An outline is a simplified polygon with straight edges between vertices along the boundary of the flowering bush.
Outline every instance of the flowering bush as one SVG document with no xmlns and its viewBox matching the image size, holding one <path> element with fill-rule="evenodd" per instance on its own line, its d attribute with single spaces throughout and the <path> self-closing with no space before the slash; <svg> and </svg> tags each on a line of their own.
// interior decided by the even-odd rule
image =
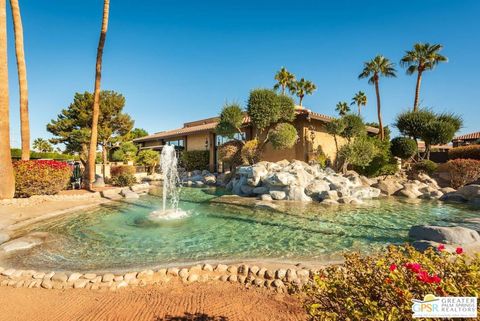
<svg viewBox="0 0 480 321">
<path fill-rule="evenodd" d="M 430 249 L 423 253 L 418 252 L 410 246 L 399 247 L 390 246 L 384 254 L 363 257 L 356 253 L 346 254 L 344 265 L 327 267 L 315 275 L 313 284 L 305 289 L 308 295 L 307 308 L 311 320 L 412 320 L 412 299 L 421 299 L 428 294 L 433 294 L 439 296 L 480 296 L 480 255 L 466 258 L 462 248 L 457 248 L 456 253 L 448 253 L 442 245 L 436 250 Z"/>
<path fill-rule="evenodd" d="M 110 171 L 111 177 L 111 184 L 117 186 L 123 187 L 126 186 L 130 186 L 136 183 L 136 178 L 134 177 L 135 171 L 136 173 L 135 167 L 127 165 L 123 165 L 119 166 L 113 166 Z"/>
<path fill-rule="evenodd" d="M 480 160 L 468 159 L 456 159 L 448 161 L 446 164 L 442 164 L 441 169 L 449 173 L 450 181 L 450 185 L 454 188 L 458 188 L 464 185 L 472 182 L 480 178 Z"/>
<path fill-rule="evenodd" d="M 72 170 L 67 163 L 59 161 L 47 160 L 31 160 L 29 161 L 17 161 L 13 163 L 15 174 L 15 197 L 29 197 L 35 195 L 52 195 L 57 193 L 66 187 L 72 174 Z"/>
<path fill-rule="evenodd" d="M 453 148 L 448 151 L 448 155 L 450 159 L 475 159 L 480 160 L 480 146 L 478 143 L 477 145 L 473 145 L 457 147 Z"/>
</svg>

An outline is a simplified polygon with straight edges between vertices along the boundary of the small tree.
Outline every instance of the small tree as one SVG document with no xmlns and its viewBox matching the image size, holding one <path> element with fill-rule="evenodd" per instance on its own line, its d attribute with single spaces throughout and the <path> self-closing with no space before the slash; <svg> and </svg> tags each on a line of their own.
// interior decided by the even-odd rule
<svg viewBox="0 0 480 321">
<path fill-rule="evenodd" d="M 138 153 L 136 162 L 139 164 L 147 167 L 149 173 L 153 175 L 155 168 L 159 161 L 159 153 L 155 151 L 151 150 L 143 150 Z"/>
<path fill-rule="evenodd" d="M 139 128 L 133 128 L 128 134 L 126 138 L 126 140 L 131 140 L 147 136 L 149 135 L 147 131 L 145 129 Z"/>
<path fill-rule="evenodd" d="M 114 151 L 112 158 L 115 161 L 121 161 L 125 162 L 134 161 L 138 150 L 136 146 L 131 142 L 126 142 L 121 144 L 120 148 Z"/>
<path fill-rule="evenodd" d="M 352 114 L 349 114 L 342 117 L 342 123 L 343 121 L 345 127 L 344 128 L 340 135 L 345 138 L 350 142 L 356 137 L 365 134 L 366 130 L 365 124 L 363 122 L 362 118 L 356 115 Z"/>
<path fill-rule="evenodd" d="M 397 137 L 393 139 L 392 138 L 390 148 L 392 155 L 399 158 L 403 160 L 407 160 L 413 157 L 417 152 L 417 146 L 416 142 L 412 139 L 407 137 Z"/>
<path fill-rule="evenodd" d="M 358 111 L 358 116 L 360 116 L 361 112 L 361 107 L 364 106 L 362 107 L 366 106 L 367 102 L 367 97 L 363 91 L 359 91 L 359 92 L 355 94 L 355 95 L 352 99 L 352 101 L 350 105 L 357 105 Z"/>
<path fill-rule="evenodd" d="M 226 104 L 222 109 L 220 116 L 220 120 L 216 127 L 215 131 L 219 135 L 225 136 L 234 140 L 235 134 L 239 134 L 243 135 L 241 128 L 243 123 L 244 113 L 241 108 L 239 104 L 234 103 L 232 104 Z"/>
<path fill-rule="evenodd" d="M 290 89 L 291 93 L 296 95 L 299 99 L 299 105 L 302 106 L 302 103 L 305 95 L 311 95 L 317 89 L 316 85 L 312 82 L 303 78 L 302 78 L 298 81 L 293 82 Z"/>
<path fill-rule="evenodd" d="M 293 147 L 295 143 L 298 139 L 297 131 L 295 127 L 288 123 L 279 123 L 271 132 L 270 137 L 270 141 L 274 149 L 280 150 L 289 148 Z"/>
<path fill-rule="evenodd" d="M 376 154 L 376 147 L 373 141 L 366 136 L 367 135 L 363 135 L 356 138 L 356 139 L 341 147 L 339 155 L 343 162 L 342 170 L 345 174 L 349 165 L 352 165 L 360 167 L 365 167 L 369 165 L 373 159 Z"/>
<path fill-rule="evenodd" d="M 50 153 L 54 150 L 52 145 L 48 140 L 41 138 L 36 138 L 33 143 L 33 147 L 36 151 L 44 153 Z"/>
<path fill-rule="evenodd" d="M 274 89 L 277 90 L 281 88 L 281 91 L 282 95 L 285 95 L 286 89 L 291 89 L 292 85 L 295 81 L 295 76 L 291 73 L 284 67 L 283 67 L 276 73 L 274 79 L 278 82 L 274 85 Z"/>
</svg>

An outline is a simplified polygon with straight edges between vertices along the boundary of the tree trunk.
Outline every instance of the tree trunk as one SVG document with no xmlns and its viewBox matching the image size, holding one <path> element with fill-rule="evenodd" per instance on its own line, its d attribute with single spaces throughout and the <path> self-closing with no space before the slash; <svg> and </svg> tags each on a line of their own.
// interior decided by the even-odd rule
<svg viewBox="0 0 480 321">
<path fill-rule="evenodd" d="M 282 95 L 285 95 L 285 91 L 286 87 L 285 85 L 282 85 Z"/>
<path fill-rule="evenodd" d="M 106 177 L 105 175 L 106 167 L 108 161 L 107 158 L 108 152 L 107 148 L 105 144 L 103 144 L 102 147 L 102 169 L 103 173 L 102 173 L 104 181 L 105 181 Z"/>
<path fill-rule="evenodd" d="M 90 144 L 88 159 L 88 189 L 91 190 L 95 177 L 95 162 L 97 146 L 98 132 L 98 122 L 100 109 L 99 105 L 100 101 L 100 88 L 102 64 L 103 52 L 107 31 L 108 27 L 109 7 L 109 0 L 104 0 L 103 18 L 99 43 L 97 51 L 96 68 L 94 95 L 93 109 Z"/>
<path fill-rule="evenodd" d="M 0 199 L 6 199 L 13 198 L 15 190 L 15 183 L 14 174 L 11 157 L 10 142 L 9 106 L 8 70 L 7 55 L 7 39 L 6 16 L 6 0 L 0 0 L 0 175 L 1 179 L 0 186 Z"/>
<path fill-rule="evenodd" d="M 21 130 L 21 160 L 30 160 L 30 132 L 29 123 L 28 100 L 28 94 L 27 75 L 24 51 L 23 34 L 23 29 L 22 22 L 18 0 L 10 0 L 14 28 L 15 42 L 15 47 L 16 55 L 19 86 L 20 108 Z"/>
<path fill-rule="evenodd" d="M 422 77 L 422 72 L 424 71 L 419 70 L 418 73 L 416 85 L 415 97 L 414 102 L 414 110 L 415 112 L 418 111 L 418 103 L 420 90 Z"/>
<path fill-rule="evenodd" d="M 299 106 L 302 106 L 303 97 L 305 96 L 302 95 L 300 96 L 299 97 Z"/>
<path fill-rule="evenodd" d="M 380 99 L 379 86 L 378 79 L 375 79 L 375 87 L 377 103 L 377 110 L 379 126 L 379 132 L 380 138 L 383 142 L 384 138 L 384 131 L 382 119 L 381 110 L 381 104 Z"/>
<path fill-rule="evenodd" d="M 361 110 L 360 105 L 357 105 L 358 109 L 358 116 L 362 115 L 361 114 Z"/>
</svg>

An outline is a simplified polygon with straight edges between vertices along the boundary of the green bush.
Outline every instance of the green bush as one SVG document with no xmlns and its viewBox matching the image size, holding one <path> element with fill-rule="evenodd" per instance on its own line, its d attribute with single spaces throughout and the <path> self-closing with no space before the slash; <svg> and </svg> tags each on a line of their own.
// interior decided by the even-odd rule
<svg viewBox="0 0 480 321">
<path fill-rule="evenodd" d="M 131 186 L 135 184 L 136 183 L 136 179 L 134 175 L 136 171 L 134 166 L 125 165 L 122 165 L 118 166 L 113 166 L 110 171 L 111 177 L 111 184 L 115 186 L 125 187 L 126 186 Z"/>
<path fill-rule="evenodd" d="M 383 175 L 391 175 L 395 174 L 398 170 L 397 162 L 392 156 L 390 150 L 390 142 L 387 140 L 382 141 L 376 137 L 365 137 L 374 144 L 375 148 L 372 158 L 371 162 L 366 166 L 354 166 L 354 170 L 363 175 L 370 177 L 375 177 Z"/>
<path fill-rule="evenodd" d="M 241 153 L 242 161 L 247 164 L 251 165 L 257 163 L 260 159 L 261 154 L 260 143 L 258 139 L 254 139 L 247 141 L 242 148 Z"/>
<path fill-rule="evenodd" d="M 456 147 L 449 150 L 448 155 L 449 159 L 473 159 L 480 160 L 480 145 L 468 145 L 470 146 L 466 146 Z"/>
<path fill-rule="evenodd" d="M 290 148 L 294 146 L 298 139 L 297 131 L 295 127 L 288 123 L 278 123 L 274 129 L 270 131 L 270 141 L 274 149 L 278 150 Z"/>
<path fill-rule="evenodd" d="M 136 145 L 134 143 L 130 142 L 126 142 L 121 144 L 120 148 L 116 149 L 113 153 L 112 155 L 112 159 L 113 161 L 122 162 L 134 161 L 135 160 L 138 149 Z"/>
<path fill-rule="evenodd" d="M 391 140 L 390 150 L 393 156 L 395 156 L 401 158 L 402 160 L 406 160 L 411 158 L 412 157 L 416 154 L 418 149 L 415 140 L 405 137 L 397 137 Z"/>
<path fill-rule="evenodd" d="M 185 151 L 181 153 L 181 164 L 187 171 L 200 170 L 209 170 L 209 150 L 204 151 Z"/>
<path fill-rule="evenodd" d="M 13 162 L 15 175 L 15 197 L 29 197 L 35 195 L 51 195 L 56 194 L 67 187 L 70 178 L 72 174 L 72 170 L 67 163 L 53 160 L 31 160 L 29 161 L 17 161 Z"/>
<path fill-rule="evenodd" d="M 142 165 L 148 168 L 149 173 L 153 173 L 157 164 L 158 164 L 159 158 L 159 153 L 153 150 L 143 150 L 138 153 L 136 161 L 137 164 Z"/>
<path fill-rule="evenodd" d="M 412 167 L 413 170 L 418 173 L 425 173 L 431 176 L 432 175 L 434 174 L 437 169 L 438 165 L 434 162 L 433 161 L 424 159 L 414 164 Z"/>
<path fill-rule="evenodd" d="M 480 178 L 480 160 L 468 159 L 456 159 L 448 161 L 446 164 L 442 164 L 441 168 L 445 170 L 449 173 L 450 179 L 450 183 L 452 187 L 457 188 L 472 182 Z"/>
<path fill-rule="evenodd" d="M 458 248 L 456 253 L 450 253 L 439 247 L 437 254 L 432 248 L 423 253 L 418 252 L 410 246 L 401 247 L 389 246 L 385 253 L 363 257 L 357 253 L 345 254 L 345 262 L 341 265 L 333 265 L 319 271 L 314 277 L 313 285 L 306 287 L 306 293 L 308 297 L 306 307 L 311 320 L 331 321 L 336 320 L 387 320 L 391 321 L 412 320 L 412 299 L 423 300 L 425 295 L 430 294 L 441 296 L 478 297 L 480 286 L 480 255 L 467 258 L 462 253 L 463 249 Z"/>
<path fill-rule="evenodd" d="M 339 157 L 343 163 L 343 171 L 345 172 L 348 166 L 351 165 L 358 167 L 363 168 L 369 165 L 373 159 L 376 153 L 376 146 L 372 140 L 365 136 L 361 136 L 350 142 L 346 144 L 341 147 L 339 153 Z"/>
<path fill-rule="evenodd" d="M 43 159 L 49 159 L 61 161 L 72 160 L 78 160 L 79 158 L 80 157 L 74 155 L 66 154 L 55 152 L 44 153 L 40 152 L 32 151 L 30 153 L 30 157 L 32 160 Z M 20 159 L 21 157 L 21 149 L 16 148 L 12 148 L 11 151 L 12 159 Z"/>
</svg>

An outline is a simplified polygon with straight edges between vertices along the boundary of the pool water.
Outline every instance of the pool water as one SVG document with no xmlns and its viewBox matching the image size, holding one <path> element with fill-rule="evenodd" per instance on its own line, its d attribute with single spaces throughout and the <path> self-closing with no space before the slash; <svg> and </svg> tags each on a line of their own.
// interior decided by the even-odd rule
<svg viewBox="0 0 480 321">
<path fill-rule="evenodd" d="M 29 227 L 21 232 L 45 231 L 50 233 L 49 241 L 26 252 L 19 252 L 6 258 L 7 262 L 26 268 L 38 269 L 93 270 L 124 269 L 147 266 L 156 267 L 209 261 L 272 260 L 292 263 L 303 262 L 323 262 L 340 259 L 343 251 L 356 250 L 366 253 L 378 250 L 390 243 L 402 243 L 406 241 L 409 228 L 415 224 L 458 225 L 472 227 L 468 220 L 480 216 L 480 211 L 461 206 L 448 205 L 438 202 L 410 202 L 387 199 L 371 201 L 360 206 L 325 207 L 315 203 L 310 204 L 282 202 L 278 209 L 251 205 L 256 201 L 246 200 L 245 204 L 234 204 L 217 189 L 201 189 L 183 188 L 181 196 L 180 208 L 188 212 L 188 216 L 179 220 L 152 221 L 148 219 L 149 213 L 162 207 L 161 194 L 143 196 L 138 200 L 131 202 L 120 201 L 109 203 L 92 210 L 75 213 Z"/>
</svg>

